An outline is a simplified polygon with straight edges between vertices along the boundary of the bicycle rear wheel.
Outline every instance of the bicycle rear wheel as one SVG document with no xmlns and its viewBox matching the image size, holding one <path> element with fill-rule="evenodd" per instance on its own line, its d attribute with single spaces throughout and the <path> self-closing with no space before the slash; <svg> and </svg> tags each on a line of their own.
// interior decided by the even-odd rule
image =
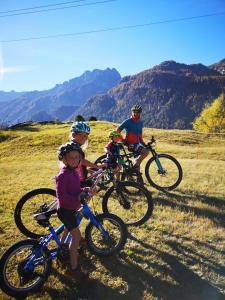
<svg viewBox="0 0 225 300">
<path fill-rule="evenodd" d="M 158 154 L 158 159 L 163 169 L 163 171 L 159 170 L 155 160 L 155 157 L 152 157 L 147 163 L 145 169 L 145 174 L 148 181 L 152 186 L 159 190 L 172 190 L 176 188 L 180 183 L 182 179 L 183 175 L 183 174 L 181 166 L 177 160 L 173 157 L 167 154 Z"/>
<path fill-rule="evenodd" d="M 87 246 L 90 252 L 100 257 L 104 257 L 112 255 L 118 253 L 124 246 L 126 242 L 127 238 L 127 230 L 125 225 L 123 221 L 119 217 L 112 214 L 102 214 L 95 216 L 96 220 L 102 225 L 98 229 L 91 221 L 86 228 L 85 237 L 87 242 Z M 106 236 L 103 235 L 101 227 L 107 232 Z"/>
<path fill-rule="evenodd" d="M 16 298 L 24 297 L 28 294 L 37 291 L 44 283 L 46 281 L 51 269 L 51 260 L 47 259 L 49 258 L 48 250 L 44 249 L 40 256 L 33 260 L 33 270 L 26 270 L 25 266 L 28 260 L 32 255 L 35 251 L 35 247 L 37 247 L 38 243 L 36 240 L 24 240 L 17 243 L 12 246 L 5 252 L 0 260 L 0 288 L 7 294 Z"/>
<path fill-rule="evenodd" d="M 94 164 L 99 165 L 97 164 L 102 164 L 105 160 L 107 157 L 107 155 L 105 154 L 103 155 L 102 155 L 95 160 Z"/>
<path fill-rule="evenodd" d="M 110 213 L 114 214 L 118 216 L 123 220 L 126 225 L 131 226 L 136 226 L 140 225 L 144 223 L 149 219 L 152 214 L 153 208 L 153 203 L 151 194 L 146 188 L 139 184 L 134 182 L 130 182 L 118 182 L 117 187 L 113 186 L 109 188 L 103 198 L 102 204 L 102 208 L 104 213 Z"/>
<path fill-rule="evenodd" d="M 40 210 L 45 211 L 49 210 L 51 207 L 55 206 L 56 202 L 56 194 L 55 190 L 46 188 L 36 189 L 31 191 L 23 196 L 18 202 L 15 209 L 14 216 L 15 222 L 19 230 L 26 236 L 32 238 L 39 238 L 44 235 L 48 233 L 47 227 L 43 227 L 33 218 L 34 214 L 40 212 Z M 56 214 L 51 216 L 51 224 L 55 227 L 60 225 L 61 223 Z M 42 210 L 41 208 L 42 205 Z"/>
</svg>

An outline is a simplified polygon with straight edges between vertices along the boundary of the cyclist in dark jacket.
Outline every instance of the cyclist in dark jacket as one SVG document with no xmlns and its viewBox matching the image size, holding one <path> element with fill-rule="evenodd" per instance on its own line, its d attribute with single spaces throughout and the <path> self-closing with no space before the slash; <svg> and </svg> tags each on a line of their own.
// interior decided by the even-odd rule
<svg viewBox="0 0 225 300">
<path fill-rule="evenodd" d="M 118 163 L 118 161 L 120 157 L 120 147 L 118 143 L 121 139 L 121 135 L 118 131 L 114 130 L 112 130 L 109 134 L 110 142 L 105 146 L 104 150 L 107 154 L 107 160 L 111 167 L 113 168 L 116 175 L 116 178 L 119 180 L 120 175 L 119 172 L 121 168 L 120 167 Z"/>
</svg>

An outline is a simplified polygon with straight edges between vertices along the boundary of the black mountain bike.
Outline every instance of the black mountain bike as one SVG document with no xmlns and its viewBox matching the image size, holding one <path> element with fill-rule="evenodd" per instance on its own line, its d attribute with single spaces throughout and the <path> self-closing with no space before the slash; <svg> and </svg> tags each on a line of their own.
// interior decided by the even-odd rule
<svg viewBox="0 0 225 300">
<path fill-rule="evenodd" d="M 175 189 L 179 185 L 182 180 L 183 174 L 182 168 L 179 162 L 172 156 L 168 154 L 158 154 L 155 149 L 155 144 L 156 142 L 153 136 L 150 142 L 146 144 L 145 148 L 151 152 L 152 156 L 147 162 L 145 168 L 145 175 L 149 183 L 154 187 L 159 190 L 164 190 L 169 191 Z M 139 155 L 132 152 L 127 153 L 123 144 L 120 145 L 122 153 L 118 161 L 122 168 L 121 177 L 121 181 L 129 180 L 130 181 L 139 182 L 140 184 L 144 184 L 143 178 L 140 172 L 134 168 L 132 158 L 135 158 Z M 104 162 L 107 157 L 106 154 L 99 157 L 95 162 L 95 164 L 100 164 Z"/>
<path fill-rule="evenodd" d="M 94 172 L 88 179 L 93 181 L 91 189 L 95 189 L 99 186 L 101 187 L 111 182 L 112 184 L 104 193 L 102 200 L 102 209 L 103 213 L 110 213 L 116 215 L 122 219 L 127 226 L 138 226 L 146 222 L 152 214 L 153 208 L 153 202 L 151 194 L 144 186 L 134 182 L 127 182 L 117 181 L 111 168 L 108 167 Z M 48 188 L 39 188 L 31 191 L 24 195 L 17 203 L 14 213 L 15 222 L 19 230 L 28 237 L 33 238 L 39 238 L 46 234 L 46 228 L 37 225 L 35 218 L 36 214 L 48 211 L 56 207 L 56 191 Z M 54 226 L 58 226 L 60 222 L 55 213 L 51 217 L 51 222 Z"/>
</svg>

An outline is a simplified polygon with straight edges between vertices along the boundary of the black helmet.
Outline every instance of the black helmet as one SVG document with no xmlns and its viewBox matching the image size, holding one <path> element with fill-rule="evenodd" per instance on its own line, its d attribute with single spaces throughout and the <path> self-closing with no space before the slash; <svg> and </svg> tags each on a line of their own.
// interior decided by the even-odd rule
<svg viewBox="0 0 225 300">
<path fill-rule="evenodd" d="M 138 104 L 137 104 L 133 106 L 131 110 L 133 111 L 131 112 L 135 111 L 141 113 L 142 111 L 142 107 Z"/>
<path fill-rule="evenodd" d="M 69 143 L 67 143 L 60 146 L 57 153 L 58 153 L 58 159 L 61 160 L 62 160 L 64 155 L 67 153 L 71 152 L 72 151 L 78 151 L 82 156 L 83 152 L 81 148 L 78 144 L 71 142 Z"/>
</svg>

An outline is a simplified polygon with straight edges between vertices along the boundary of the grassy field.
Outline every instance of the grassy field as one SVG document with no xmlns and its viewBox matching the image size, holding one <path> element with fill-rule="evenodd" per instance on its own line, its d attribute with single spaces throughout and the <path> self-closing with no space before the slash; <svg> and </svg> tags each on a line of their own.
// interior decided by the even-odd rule
<svg viewBox="0 0 225 300">
<path fill-rule="evenodd" d="M 156 138 L 158 152 L 168 153 L 176 157 L 182 165 L 184 176 L 182 183 L 175 191 L 168 193 L 159 192 L 148 186 L 153 195 L 154 209 L 151 219 L 145 224 L 137 228 L 129 228 L 129 238 L 124 250 L 117 256 L 106 259 L 99 259 L 87 253 L 80 258 L 90 273 L 90 280 L 84 287 L 78 286 L 64 275 L 65 270 L 54 265 L 52 274 L 41 290 L 26 299 L 129 299 L 162 300 L 166 299 L 199 300 L 225 300 L 225 135 L 203 134 L 190 131 L 148 129 L 144 130 L 146 140 L 153 134 Z M 56 153 L 59 144 L 66 142 L 68 138 L 70 124 L 48 125 L 36 124 L 20 130 L 6 131 L 0 131 L 0 256 L 11 244 L 24 238 L 14 224 L 13 214 L 16 203 L 25 193 L 35 188 L 45 187 L 54 188 L 54 177 L 57 173 L 59 168 Z M 87 158 L 94 161 L 97 156 L 103 153 L 103 148 L 107 140 L 107 133 L 115 124 L 104 122 L 93 122 L 87 154 Z M 9 299 L 9 297 L 0 292 L 0 299 Z"/>
</svg>

